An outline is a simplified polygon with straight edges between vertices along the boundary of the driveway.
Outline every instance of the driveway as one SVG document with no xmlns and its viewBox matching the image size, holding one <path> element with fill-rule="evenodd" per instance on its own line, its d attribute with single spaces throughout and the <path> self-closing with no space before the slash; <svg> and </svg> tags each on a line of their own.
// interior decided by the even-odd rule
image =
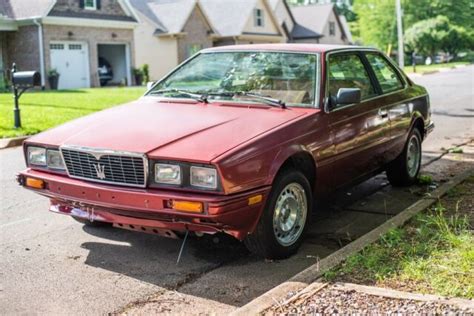
<svg viewBox="0 0 474 316">
<path fill-rule="evenodd" d="M 181 241 L 109 228 L 90 228 L 79 225 L 70 218 L 46 212 L 49 201 L 17 186 L 14 181 L 15 173 L 25 167 L 21 148 L 0 150 L 0 307 L 3 314 L 33 313 L 46 314 L 101 314 L 124 311 L 144 313 L 148 312 L 199 313 L 211 312 L 222 314 L 241 306 L 276 285 L 380 224 L 418 199 L 427 188 L 395 189 L 388 185 L 384 175 L 377 176 L 347 192 L 339 192 L 330 198 L 330 202 L 318 202 L 318 212 L 304 245 L 296 255 L 287 260 L 271 262 L 256 258 L 249 254 L 241 244 L 224 236 L 189 239 L 180 263 L 176 263 Z M 446 72 L 413 79 L 429 88 L 437 128 L 425 143 L 425 172 L 431 172 L 439 181 L 466 166 L 463 162 L 438 160 L 442 147 L 447 148 L 467 141 L 474 136 L 473 66 Z"/>
</svg>

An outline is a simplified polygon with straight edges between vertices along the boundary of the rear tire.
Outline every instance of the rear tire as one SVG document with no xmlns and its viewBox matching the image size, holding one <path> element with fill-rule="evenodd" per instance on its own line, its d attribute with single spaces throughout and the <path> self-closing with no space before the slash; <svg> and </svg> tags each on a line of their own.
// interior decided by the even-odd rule
<svg viewBox="0 0 474 316">
<path fill-rule="evenodd" d="M 91 221 L 87 219 L 76 217 L 72 216 L 73 219 L 82 224 L 86 226 L 93 227 L 104 227 L 111 226 L 111 224 L 107 222 L 95 221 Z"/>
<path fill-rule="evenodd" d="M 389 164 L 386 171 L 389 182 L 394 186 L 407 186 L 416 182 L 421 167 L 422 149 L 422 138 L 420 132 L 416 127 L 411 132 L 406 143 L 402 154 Z"/>
<path fill-rule="evenodd" d="M 310 221 L 312 206 L 312 191 L 308 180 L 301 172 L 291 169 L 282 172 L 278 175 L 273 184 L 264 209 L 256 228 L 254 232 L 247 237 L 244 241 L 247 248 L 253 253 L 268 259 L 281 259 L 289 257 L 297 251 L 302 242 L 304 233 Z"/>
</svg>

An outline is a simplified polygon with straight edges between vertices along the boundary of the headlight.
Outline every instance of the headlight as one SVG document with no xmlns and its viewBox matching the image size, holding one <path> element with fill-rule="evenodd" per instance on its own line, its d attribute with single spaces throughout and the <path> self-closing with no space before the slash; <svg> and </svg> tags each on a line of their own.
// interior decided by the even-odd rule
<svg viewBox="0 0 474 316">
<path fill-rule="evenodd" d="M 217 189 L 217 173 L 216 169 L 210 168 L 192 166 L 190 169 L 190 182 L 192 186 L 200 187 L 204 188 L 213 189 Z"/>
<path fill-rule="evenodd" d="M 46 166 L 46 149 L 44 148 L 30 146 L 30 147 L 27 148 L 27 152 L 28 164 L 39 166 Z"/>
<path fill-rule="evenodd" d="M 55 169 L 65 170 L 65 166 L 64 165 L 63 160 L 59 151 L 57 150 L 49 150 L 48 148 L 47 153 L 47 164 L 48 168 Z"/>
<path fill-rule="evenodd" d="M 180 185 L 181 183 L 181 169 L 179 165 L 166 164 L 162 163 L 156 163 L 155 166 L 155 182 L 158 183 L 163 184 L 167 184 Z"/>
</svg>

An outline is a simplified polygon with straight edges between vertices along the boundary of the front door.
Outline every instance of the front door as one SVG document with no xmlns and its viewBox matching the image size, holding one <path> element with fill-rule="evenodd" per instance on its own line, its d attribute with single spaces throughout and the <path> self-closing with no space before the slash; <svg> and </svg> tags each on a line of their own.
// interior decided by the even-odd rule
<svg viewBox="0 0 474 316">
<path fill-rule="evenodd" d="M 52 42 L 50 45 L 51 67 L 52 69 L 56 69 L 60 76 L 59 75 L 58 89 L 71 89 L 86 88 L 90 87 L 89 70 L 89 57 L 86 43 L 78 42 Z"/>
<path fill-rule="evenodd" d="M 346 52 L 329 55 L 327 68 L 328 96 L 335 102 L 335 97 L 340 88 L 359 88 L 361 91 L 362 103 L 339 106 L 335 104 L 328 114 L 331 134 L 336 153 L 333 163 L 333 179 L 338 186 L 349 183 L 380 168 L 384 162 L 385 145 L 389 137 L 389 122 L 388 115 L 379 108 L 377 100 L 378 95 L 374 80 L 369 74 L 367 67 L 359 53 L 353 52 Z"/>
</svg>

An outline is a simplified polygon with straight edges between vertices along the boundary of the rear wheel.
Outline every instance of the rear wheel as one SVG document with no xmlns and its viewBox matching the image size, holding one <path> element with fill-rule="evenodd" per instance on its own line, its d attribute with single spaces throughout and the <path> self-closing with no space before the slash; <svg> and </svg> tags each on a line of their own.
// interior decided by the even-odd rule
<svg viewBox="0 0 474 316">
<path fill-rule="evenodd" d="M 288 170 L 281 173 L 275 180 L 263 212 L 255 231 L 244 240 L 245 244 L 251 252 L 269 259 L 277 259 L 286 258 L 296 252 L 302 242 L 304 232 L 310 219 L 312 207 L 312 198 L 311 187 L 307 179 L 301 172 L 294 170 Z"/>
<path fill-rule="evenodd" d="M 416 182 L 421 166 L 422 150 L 422 145 L 421 147 L 422 140 L 420 132 L 416 127 L 411 132 L 402 154 L 387 166 L 387 176 L 390 183 L 394 186 L 405 186 L 410 185 Z"/>
<path fill-rule="evenodd" d="M 95 221 L 91 221 L 87 219 L 83 218 L 76 217 L 72 216 L 73 219 L 82 224 L 87 226 L 94 227 L 102 227 L 111 226 L 111 224 L 107 222 Z"/>
</svg>

